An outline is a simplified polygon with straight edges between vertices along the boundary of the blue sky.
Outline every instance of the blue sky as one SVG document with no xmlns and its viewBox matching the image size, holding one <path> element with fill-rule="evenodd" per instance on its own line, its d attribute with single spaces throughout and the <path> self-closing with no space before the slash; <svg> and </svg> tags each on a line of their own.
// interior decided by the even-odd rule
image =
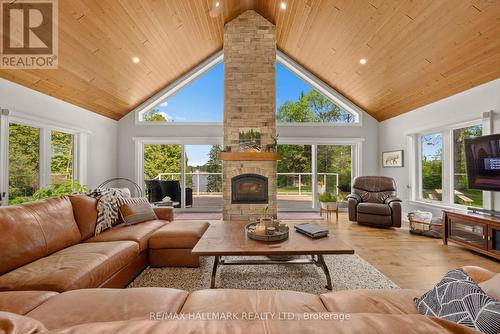
<svg viewBox="0 0 500 334">
<path fill-rule="evenodd" d="M 223 122 L 223 63 L 220 63 L 182 89 L 159 106 L 159 111 L 166 114 L 168 119 L 178 122 L 190 121 L 215 122 Z M 276 67 L 276 92 L 277 108 L 287 100 L 297 101 L 300 96 L 301 92 L 309 92 L 312 88 L 282 65 L 278 63 Z M 202 165 L 208 160 L 208 153 L 211 147 L 210 145 L 186 145 L 186 152 L 191 166 Z"/>
<path fill-rule="evenodd" d="M 187 121 L 216 122 L 223 122 L 223 63 L 220 63 L 182 89 L 159 106 L 159 111 L 168 115 L 168 119 L 179 122 Z M 307 92 L 313 89 L 309 85 L 296 76 L 282 65 L 278 63 L 276 69 L 277 75 L 276 82 L 277 90 L 276 94 L 277 108 L 287 100 L 296 101 L 299 97 L 301 92 Z"/>
<path fill-rule="evenodd" d="M 442 150 L 442 137 L 439 133 L 437 134 L 432 134 L 421 137 L 422 154 L 428 161 L 435 160 L 440 160 L 441 156 L 440 154 Z"/>
</svg>

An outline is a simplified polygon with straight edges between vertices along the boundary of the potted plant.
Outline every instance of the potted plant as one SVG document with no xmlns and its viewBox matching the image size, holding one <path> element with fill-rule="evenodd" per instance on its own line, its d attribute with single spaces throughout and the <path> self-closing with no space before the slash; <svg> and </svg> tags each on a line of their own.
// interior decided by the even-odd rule
<svg viewBox="0 0 500 334">
<path fill-rule="evenodd" d="M 335 211 L 337 208 L 337 196 L 331 193 L 326 192 L 322 194 L 321 193 L 318 197 L 318 201 L 319 199 L 321 209 L 331 211 Z"/>
<path fill-rule="evenodd" d="M 265 226 L 268 227 L 274 226 L 273 225 L 273 218 L 269 215 L 268 210 L 269 212 L 269 206 L 267 206 L 261 209 L 262 218 L 261 216 L 260 220 L 260 223 Z"/>
</svg>

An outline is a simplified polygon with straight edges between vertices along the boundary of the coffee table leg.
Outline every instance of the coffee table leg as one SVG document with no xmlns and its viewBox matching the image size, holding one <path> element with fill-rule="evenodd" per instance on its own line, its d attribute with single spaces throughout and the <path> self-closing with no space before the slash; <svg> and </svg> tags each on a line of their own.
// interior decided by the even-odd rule
<svg viewBox="0 0 500 334">
<path fill-rule="evenodd" d="M 216 275 L 219 262 L 219 256 L 215 256 L 214 258 L 214 262 L 211 279 L 211 284 L 210 288 L 215 288 Z"/>
<path fill-rule="evenodd" d="M 330 275 L 329 270 L 325 262 L 323 255 L 318 255 L 318 261 L 323 270 L 326 277 L 327 284 L 326 287 L 328 290 L 332 290 L 331 276 Z"/>
</svg>

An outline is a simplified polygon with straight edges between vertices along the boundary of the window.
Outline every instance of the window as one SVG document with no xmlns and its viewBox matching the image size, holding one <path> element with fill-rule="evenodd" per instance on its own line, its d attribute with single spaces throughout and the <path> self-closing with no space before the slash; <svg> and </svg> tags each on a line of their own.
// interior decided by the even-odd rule
<svg viewBox="0 0 500 334">
<path fill-rule="evenodd" d="M 9 123 L 9 154 L 8 158 L 9 164 L 9 184 L 8 188 L 9 198 L 9 203 L 14 204 L 26 197 L 31 197 L 40 186 L 40 129 L 22 124 Z"/>
<path fill-rule="evenodd" d="M 341 193 L 346 196 L 351 190 L 352 168 L 352 162 L 351 145 L 317 145 L 317 167 L 318 173 L 317 177 L 318 187 L 318 193 L 322 194 L 326 192 L 336 194 Z"/>
<path fill-rule="evenodd" d="M 482 135 L 482 127 L 478 125 L 456 129 L 453 130 L 453 167 L 454 173 L 453 178 L 454 190 L 453 203 L 469 206 L 482 207 L 483 205 L 482 191 L 480 190 L 469 189 L 468 186 L 466 171 L 466 165 L 464 144 L 464 140 L 470 138 L 477 137 Z"/>
<path fill-rule="evenodd" d="M 426 135 L 421 137 L 421 165 L 422 199 L 437 201 L 442 201 L 443 197 L 442 166 L 443 144 L 442 135 L 439 133 Z"/>
<path fill-rule="evenodd" d="M 166 138 L 143 138 L 134 138 L 136 145 L 136 179 L 139 184 L 145 184 L 147 189 L 149 180 L 179 181 L 174 185 L 178 194 L 183 192 L 179 189 L 186 189 L 184 198 L 177 197 L 173 200 L 180 203 L 177 207 L 190 210 L 219 211 L 223 207 L 222 192 L 222 161 L 218 159 L 218 154 L 222 149 L 222 138 L 205 138 L 189 137 L 174 140 Z M 346 142 L 324 141 L 320 142 L 294 138 L 280 138 L 284 143 L 278 145 L 277 149 L 283 158 L 277 162 L 277 192 L 278 208 L 286 210 L 314 210 L 317 206 L 317 195 L 325 192 L 334 193 L 350 193 L 351 179 L 359 174 L 362 153 L 361 140 Z M 151 182 L 151 187 L 156 186 Z"/>
<path fill-rule="evenodd" d="M 293 73 L 280 63 L 276 64 L 276 91 L 277 121 L 280 123 L 353 123 L 355 120 L 354 115 L 343 109 L 312 87 Z"/>
<path fill-rule="evenodd" d="M 63 184 L 67 181 L 73 181 L 74 177 L 73 173 L 74 151 L 74 135 L 58 131 L 51 131 L 51 184 Z"/>
<path fill-rule="evenodd" d="M 206 122 L 219 123 L 223 121 L 224 73 L 223 55 L 221 51 L 209 59 L 177 81 L 168 86 L 136 109 L 136 119 L 138 123 L 165 123 Z M 359 123 L 360 112 L 354 104 L 315 77 L 306 70 L 278 51 L 276 67 L 276 115 L 278 123 Z"/>
<path fill-rule="evenodd" d="M 185 144 L 143 143 L 143 155 L 142 159 L 143 179 L 147 189 L 155 185 L 148 181 L 152 180 L 171 181 L 168 185 L 164 184 L 162 191 L 168 195 L 172 201 L 177 202 L 176 207 L 189 208 L 220 209 L 222 205 L 222 163 L 218 158 L 218 154 L 222 149 L 222 145 Z M 183 199 L 181 189 L 185 189 L 185 195 Z M 158 198 L 149 198 L 153 200 L 161 200 Z"/>
<path fill-rule="evenodd" d="M 457 126 L 450 126 L 439 132 L 416 136 L 414 143 L 418 143 L 419 151 L 417 149 L 419 160 L 417 158 L 415 180 L 419 180 L 420 184 L 412 194 L 413 199 L 428 201 L 439 202 L 447 206 L 455 205 L 466 206 L 483 207 L 483 193 L 481 190 L 469 189 L 467 179 L 464 140 L 470 138 L 476 137 L 482 135 L 482 126 L 478 120 Z"/>
<path fill-rule="evenodd" d="M 43 195 L 51 192 L 56 187 L 46 188 L 52 185 L 64 185 L 64 190 L 73 186 L 73 182 L 77 181 L 84 185 L 86 181 L 86 170 L 87 134 L 84 130 L 76 131 L 59 127 L 55 125 L 43 123 L 40 119 L 31 119 L 12 115 L 0 115 L 0 161 L 9 168 L 0 168 L 0 190 L 1 194 L 0 205 L 13 205 L 35 200 Z"/>
<path fill-rule="evenodd" d="M 195 79 L 187 85 L 172 95 L 150 110 L 143 113 L 143 121 L 148 122 L 223 122 L 223 63 L 219 63 Z"/>
<path fill-rule="evenodd" d="M 144 180 L 151 180 L 155 179 L 162 180 L 174 180 L 181 181 L 182 150 L 182 145 L 158 144 L 146 144 L 144 147 Z"/>
<path fill-rule="evenodd" d="M 284 144 L 286 145 L 278 145 L 277 150 L 282 156 L 277 165 L 278 201 L 278 208 L 282 209 L 285 208 L 291 209 L 304 208 L 310 208 L 313 206 L 312 185 L 312 145 Z"/>
</svg>

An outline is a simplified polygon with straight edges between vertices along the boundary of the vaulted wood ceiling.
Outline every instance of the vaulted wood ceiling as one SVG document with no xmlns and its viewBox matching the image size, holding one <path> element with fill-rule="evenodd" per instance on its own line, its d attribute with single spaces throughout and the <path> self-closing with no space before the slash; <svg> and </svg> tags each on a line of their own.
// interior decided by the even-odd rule
<svg viewBox="0 0 500 334">
<path fill-rule="evenodd" d="M 252 8 L 277 26 L 279 48 L 379 120 L 387 119 L 448 96 L 500 77 L 500 0 L 284 0 L 287 10 L 280 10 L 281 0 L 220 0 L 220 9 L 215 9 L 216 0 L 59 0 L 59 68 L 55 70 L 0 70 L 0 76 L 111 118 L 120 119 L 143 101 L 223 47 L 223 25 L 244 11 Z M 138 65 L 131 63 L 135 55 L 142 60 Z M 366 66 L 359 63 L 360 58 L 367 58 Z"/>
</svg>

